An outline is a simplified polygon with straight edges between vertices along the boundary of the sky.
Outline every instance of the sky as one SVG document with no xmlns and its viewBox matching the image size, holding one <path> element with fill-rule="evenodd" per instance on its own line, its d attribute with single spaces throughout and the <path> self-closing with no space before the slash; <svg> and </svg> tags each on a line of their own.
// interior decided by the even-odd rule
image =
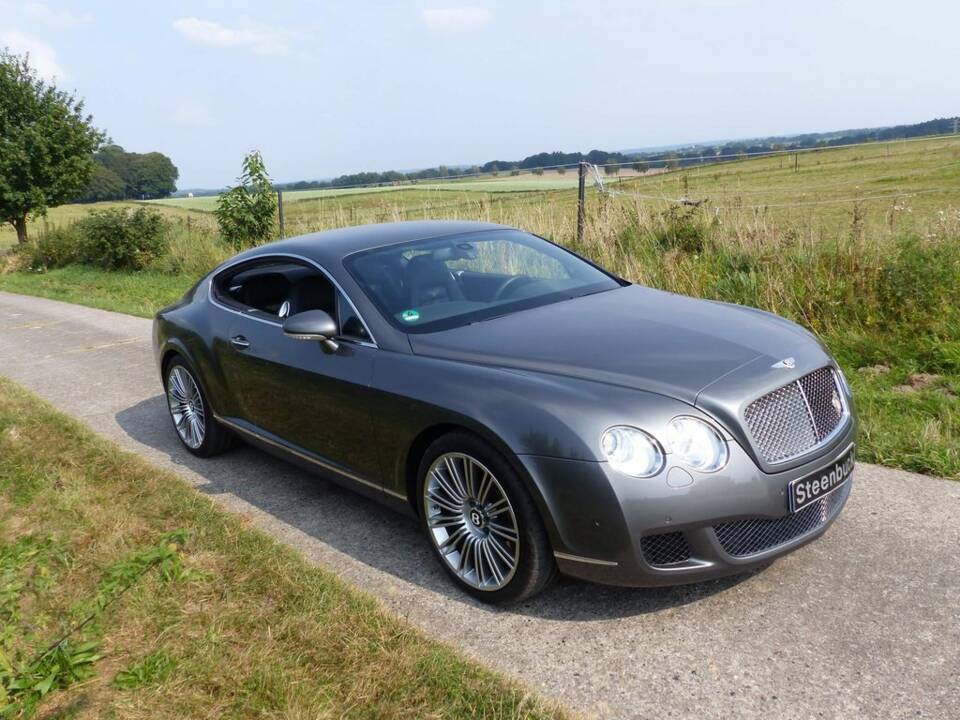
<svg viewBox="0 0 960 720">
<path fill-rule="evenodd" d="M 103 1 L 88 2 L 0 0 L 0 45 L 30 56 L 38 71 L 84 98 L 97 126 L 129 151 L 167 153 L 180 170 L 179 188 L 221 187 L 234 181 L 245 152 L 259 148 L 275 181 L 326 178 L 344 173 L 513 160 L 541 151 L 607 150 L 907 123 L 960 114 L 959 2 L 944 1 L 776 0 L 515 0 L 504 2 L 441 0 L 353 0 L 349 2 L 172 0 L 160 3 Z"/>
</svg>

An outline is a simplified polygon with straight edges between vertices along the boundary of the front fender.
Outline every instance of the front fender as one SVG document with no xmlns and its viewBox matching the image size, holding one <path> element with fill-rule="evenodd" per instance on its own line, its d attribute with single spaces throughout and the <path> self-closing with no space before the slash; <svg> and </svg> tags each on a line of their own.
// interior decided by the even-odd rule
<svg viewBox="0 0 960 720">
<path fill-rule="evenodd" d="M 604 429 L 617 424 L 636 425 L 662 438 L 668 422 L 678 414 L 704 415 L 683 402 L 657 394 L 577 379 L 540 373 L 502 369 L 484 365 L 382 352 L 376 361 L 372 383 L 378 397 L 374 422 L 383 460 L 384 485 L 387 490 L 406 495 L 408 487 L 409 454 L 420 436 L 442 426 L 459 426 L 474 432 L 506 455 L 526 481 L 555 542 L 559 537 L 551 518 L 558 493 L 567 499 L 588 488 L 576 488 L 578 472 L 555 476 L 537 472 L 538 468 L 581 468 L 603 462 L 599 439 Z M 604 498 L 604 507 L 612 507 L 613 494 L 600 491 L 592 496 Z M 543 463 L 542 458 L 566 461 L 558 463 Z"/>
</svg>

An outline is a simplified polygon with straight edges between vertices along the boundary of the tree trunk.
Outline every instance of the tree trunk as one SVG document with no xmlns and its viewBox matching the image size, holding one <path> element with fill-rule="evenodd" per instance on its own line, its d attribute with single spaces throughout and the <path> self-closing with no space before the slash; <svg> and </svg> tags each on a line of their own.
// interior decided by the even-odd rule
<svg viewBox="0 0 960 720">
<path fill-rule="evenodd" d="M 18 243 L 22 245 L 26 244 L 28 240 L 27 235 L 26 213 L 22 216 L 13 220 L 12 223 L 15 228 L 17 233 Z"/>
</svg>

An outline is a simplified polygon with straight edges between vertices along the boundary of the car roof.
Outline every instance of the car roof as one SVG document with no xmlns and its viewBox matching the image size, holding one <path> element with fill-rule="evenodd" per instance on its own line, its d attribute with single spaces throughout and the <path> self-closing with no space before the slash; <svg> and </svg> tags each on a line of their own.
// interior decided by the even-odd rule
<svg viewBox="0 0 960 720">
<path fill-rule="evenodd" d="M 298 255 L 315 261 L 327 267 L 338 265 L 345 256 L 368 249 L 426 239 L 490 230 L 515 229 L 504 225 L 484 222 L 441 220 L 406 221 L 355 226 L 303 235 L 263 245 L 241 254 L 238 258 L 251 259 L 258 256 L 279 253 Z"/>
</svg>

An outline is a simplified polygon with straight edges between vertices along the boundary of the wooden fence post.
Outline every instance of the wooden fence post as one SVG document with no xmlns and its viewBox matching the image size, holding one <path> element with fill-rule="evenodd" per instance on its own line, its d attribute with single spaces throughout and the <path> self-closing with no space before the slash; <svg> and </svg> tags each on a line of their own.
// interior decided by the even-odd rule
<svg viewBox="0 0 960 720">
<path fill-rule="evenodd" d="M 577 241 L 579 247 L 583 240 L 585 221 L 585 184 L 587 163 L 581 161 L 578 166 L 578 205 L 577 228 Z"/>
<path fill-rule="evenodd" d="M 283 194 L 282 190 L 277 190 L 279 225 L 280 236 L 282 240 L 285 236 L 285 224 L 283 200 Z"/>
</svg>

